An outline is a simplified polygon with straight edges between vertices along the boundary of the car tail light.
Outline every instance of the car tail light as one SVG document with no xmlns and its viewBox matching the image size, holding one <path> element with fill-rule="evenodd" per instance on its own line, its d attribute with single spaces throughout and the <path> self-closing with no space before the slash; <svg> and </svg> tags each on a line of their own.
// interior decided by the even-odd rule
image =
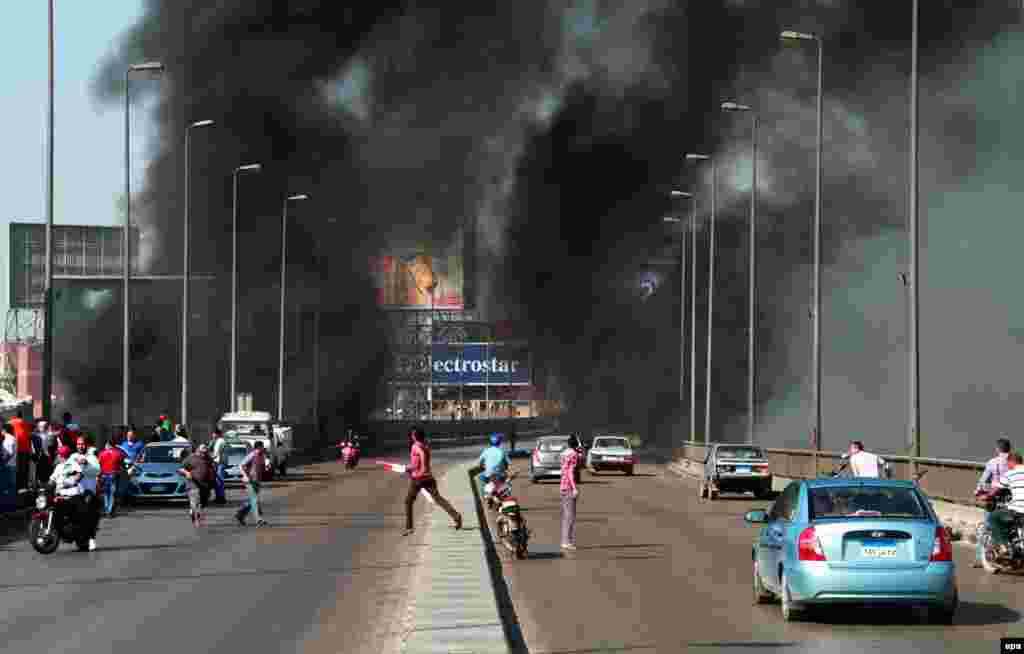
<svg viewBox="0 0 1024 654">
<path fill-rule="evenodd" d="M 948 533 L 945 527 L 939 525 L 936 529 L 933 547 L 929 560 L 936 562 L 952 562 L 952 543 Z"/>
<path fill-rule="evenodd" d="M 758 470 L 764 471 L 768 471 L 770 465 L 766 464 L 761 464 L 756 466 Z"/>
<path fill-rule="evenodd" d="M 798 541 L 798 546 L 799 560 L 804 561 L 825 561 L 826 559 L 819 539 L 815 531 L 814 527 L 807 527 L 800 535 Z"/>
<path fill-rule="evenodd" d="M 539 449 L 535 449 L 533 455 L 533 460 L 535 465 L 539 465 L 541 462 L 540 452 Z"/>
</svg>

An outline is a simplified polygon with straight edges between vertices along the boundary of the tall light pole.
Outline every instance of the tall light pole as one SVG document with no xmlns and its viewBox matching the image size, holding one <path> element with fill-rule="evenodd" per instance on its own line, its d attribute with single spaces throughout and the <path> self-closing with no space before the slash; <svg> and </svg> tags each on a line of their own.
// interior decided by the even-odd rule
<svg viewBox="0 0 1024 654">
<path fill-rule="evenodd" d="M 751 150 L 752 154 L 752 178 L 750 216 L 748 228 L 749 244 L 748 332 L 748 362 L 747 397 L 748 409 L 747 442 L 754 443 L 756 420 L 755 394 L 756 390 L 756 239 L 757 197 L 757 146 L 758 114 L 750 106 L 731 102 L 722 102 L 721 107 L 724 112 L 749 112 L 752 117 Z"/>
<path fill-rule="evenodd" d="M 41 388 L 42 400 L 41 410 L 43 418 L 51 419 L 53 352 L 53 260 L 52 249 L 53 245 L 54 151 L 54 84 L 55 80 L 54 63 L 54 0 L 48 2 L 48 88 L 46 186 L 46 211 L 45 248 L 44 317 L 43 367 Z"/>
<path fill-rule="evenodd" d="M 183 235 L 183 293 L 182 316 L 182 363 L 181 396 L 181 424 L 188 425 L 188 353 L 189 349 L 188 330 L 190 312 L 189 297 L 190 275 L 191 274 L 189 245 L 190 223 L 190 195 L 189 191 L 190 175 L 190 136 L 192 129 L 206 127 L 214 125 L 214 120 L 202 120 L 191 123 L 185 130 L 185 154 L 184 199 L 185 205 Z"/>
<path fill-rule="evenodd" d="M 280 316 L 279 339 L 278 404 L 277 419 L 279 423 L 283 422 L 284 388 L 285 336 L 285 300 L 286 278 L 286 251 L 287 222 L 288 202 L 293 201 L 303 201 L 310 198 L 305 194 L 298 194 L 287 197 L 284 201 L 282 215 L 281 263 Z"/>
<path fill-rule="evenodd" d="M 696 161 L 707 160 L 711 162 L 712 170 L 712 205 L 709 226 L 709 261 L 708 286 L 707 341 L 706 394 L 704 437 L 705 445 L 710 441 L 711 424 L 712 370 L 713 305 L 714 290 L 716 213 L 717 195 L 716 179 L 717 173 L 715 161 L 710 155 L 696 154 L 686 154 L 686 161 Z"/>
<path fill-rule="evenodd" d="M 257 163 L 238 166 L 233 173 L 233 200 L 232 223 L 232 258 L 231 329 L 230 402 L 233 411 L 238 411 L 236 390 L 237 374 L 237 318 L 238 300 L 237 296 L 238 276 L 237 236 L 238 184 L 239 175 L 244 172 L 258 172 L 262 170 L 262 165 Z"/>
<path fill-rule="evenodd" d="M 909 343 L 910 347 L 909 374 L 909 434 L 913 444 L 914 473 L 917 473 L 917 460 L 922 454 L 920 427 L 920 400 L 919 317 L 919 296 L 918 203 L 918 115 L 919 111 L 918 66 L 918 29 L 919 9 L 918 0 L 912 0 L 912 52 L 911 87 L 910 165 L 909 178 L 910 185 L 909 204 L 910 284 L 911 294 L 909 312 Z"/>
<path fill-rule="evenodd" d="M 785 41 L 815 41 L 817 48 L 817 116 L 815 204 L 813 238 L 813 298 L 812 373 L 812 438 L 814 446 L 814 470 L 817 477 L 818 453 L 821 449 L 821 267 L 821 202 L 822 180 L 822 115 L 823 77 L 823 48 L 821 39 L 816 35 L 791 31 L 783 31 L 780 37 Z"/>
<path fill-rule="evenodd" d="M 123 330 L 122 421 L 125 426 L 129 424 L 130 343 L 129 285 L 131 260 L 130 253 L 131 204 L 130 175 L 130 77 L 132 72 L 141 72 L 164 73 L 165 67 L 161 62 L 148 62 L 139 64 L 130 65 L 125 71 L 125 222 L 122 245 L 123 265 Z"/>
<path fill-rule="evenodd" d="M 682 237 L 680 251 L 680 273 L 681 277 L 680 294 L 680 365 L 679 392 L 680 404 L 684 402 L 685 390 L 685 357 L 686 325 L 686 255 L 687 233 L 684 226 L 681 231 Z M 690 193 L 677 190 L 671 190 L 671 198 L 685 198 L 691 200 L 691 205 L 695 206 L 695 197 Z M 683 223 L 686 221 L 673 217 L 665 217 L 664 222 Z"/>
</svg>

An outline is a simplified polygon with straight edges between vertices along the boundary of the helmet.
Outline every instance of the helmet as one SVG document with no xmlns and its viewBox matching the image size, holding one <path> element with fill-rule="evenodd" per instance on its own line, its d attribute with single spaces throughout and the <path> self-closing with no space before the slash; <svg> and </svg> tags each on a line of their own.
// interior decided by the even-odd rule
<svg viewBox="0 0 1024 654">
<path fill-rule="evenodd" d="M 502 435 L 498 433 L 493 433 L 490 437 L 490 442 L 492 446 L 497 446 L 501 444 L 502 440 Z"/>
<path fill-rule="evenodd" d="M 66 445 L 62 445 L 57 449 L 58 456 L 65 458 L 69 457 L 71 454 L 71 449 Z"/>
</svg>

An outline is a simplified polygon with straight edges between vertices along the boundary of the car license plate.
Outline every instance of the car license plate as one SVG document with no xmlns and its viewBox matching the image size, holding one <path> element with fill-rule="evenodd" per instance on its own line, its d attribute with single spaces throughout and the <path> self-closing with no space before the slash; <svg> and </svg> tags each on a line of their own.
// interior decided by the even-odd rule
<svg viewBox="0 0 1024 654">
<path fill-rule="evenodd" d="M 879 559 L 896 558 L 898 549 L 895 541 L 873 541 L 871 545 L 862 545 L 862 555 L 866 558 L 874 558 Z"/>
<path fill-rule="evenodd" d="M 606 457 L 605 460 L 613 462 L 622 462 L 624 458 L 620 457 Z"/>
<path fill-rule="evenodd" d="M 736 473 L 741 474 L 751 474 L 751 466 L 737 466 L 735 469 Z"/>
</svg>

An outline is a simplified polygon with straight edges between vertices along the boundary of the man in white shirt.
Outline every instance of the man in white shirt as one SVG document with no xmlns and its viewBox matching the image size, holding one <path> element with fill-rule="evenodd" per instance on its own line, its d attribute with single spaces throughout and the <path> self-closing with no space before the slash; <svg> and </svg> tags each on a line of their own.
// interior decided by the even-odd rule
<svg viewBox="0 0 1024 654">
<path fill-rule="evenodd" d="M 5 506 L 0 506 L 0 510 L 13 510 L 17 508 L 17 442 L 13 427 L 9 424 L 3 424 L 3 438 L 0 444 L 0 501 Z"/>
<path fill-rule="evenodd" d="M 864 451 L 863 444 L 861 441 L 852 441 L 849 450 L 849 463 L 851 471 L 854 477 L 871 478 L 880 478 L 885 469 L 886 463 L 882 458 L 874 454 Z"/>
<path fill-rule="evenodd" d="M 222 430 L 216 428 L 213 433 L 212 456 L 215 466 L 216 477 L 215 488 L 215 504 L 226 504 L 224 475 L 225 476 L 227 460 L 226 457 L 226 442 Z"/>
<path fill-rule="evenodd" d="M 1018 452 L 1012 452 L 1007 459 L 1008 469 L 1002 481 L 1003 486 L 1010 489 L 1011 495 L 1011 500 L 1006 508 L 994 511 L 991 515 L 990 521 L 992 541 L 996 547 L 998 555 L 1006 557 L 1009 553 L 1008 549 L 1010 534 L 1012 529 L 1018 520 L 1024 518 L 1024 466 L 1022 466 L 1022 455 Z"/>
</svg>

